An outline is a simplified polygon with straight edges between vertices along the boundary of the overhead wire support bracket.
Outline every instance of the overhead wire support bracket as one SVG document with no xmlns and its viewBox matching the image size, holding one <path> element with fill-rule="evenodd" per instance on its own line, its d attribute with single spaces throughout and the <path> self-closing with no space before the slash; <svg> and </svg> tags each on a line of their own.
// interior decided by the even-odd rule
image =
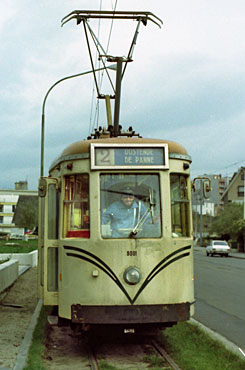
<svg viewBox="0 0 245 370">
<path fill-rule="evenodd" d="M 61 26 L 62 26 L 68 22 L 73 19 L 77 19 L 77 24 L 81 23 L 83 19 L 93 18 L 124 19 L 131 19 L 143 21 L 141 22 L 145 25 L 147 25 L 148 20 L 152 22 L 161 28 L 161 26 L 163 23 L 161 19 L 152 13 L 150 12 L 140 11 L 105 11 L 97 10 L 99 11 L 91 10 L 75 10 L 63 18 L 61 22 Z"/>
<path fill-rule="evenodd" d="M 88 30 L 95 45 L 100 60 L 103 64 L 115 96 L 111 97 L 114 101 L 114 119 L 113 126 L 110 124 L 112 120 L 110 116 L 109 125 L 113 127 L 111 133 L 115 137 L 122 134 L 119 123 L 121 92 L 121 83 L 128 63 L 133 61 L 132 57 L 139 31 L 139 27 L 142 22 L 145 27 L 148 21 L 152 22 L 160 28 L 163 23 L 162 20 L 150 12 L 142 11 L 108 11 L 98 10 L 100 11 L 92 10 L 74 10 L 62 19 L 61 24 L 62 26 L 69 22 L 70 20 L 75 19 L 78 25 L 83 23 L 86 39 L 96 87 L 98 99 L 105 99 L 108 107 L 109 100 L 108 95 L 101 94 L 96 76 L 88 34 Z M 116 19 L 125 20 L 130 19 L 138 22 L 129 50 L 127 57 L 113 56 L 107 54 L 92 29 L 87 22 L 92 18 L 95 19 L 110 19 L 114 20 Z M 106 66 L 104 59 L 105 58 L 107 62 L 116 62 L 117 70 L 115 89 L 114 87 L 109 74 L 107 68 L 112 69 Z M 100 51 L 101 48 L 102 54 Z"/>
</svg>

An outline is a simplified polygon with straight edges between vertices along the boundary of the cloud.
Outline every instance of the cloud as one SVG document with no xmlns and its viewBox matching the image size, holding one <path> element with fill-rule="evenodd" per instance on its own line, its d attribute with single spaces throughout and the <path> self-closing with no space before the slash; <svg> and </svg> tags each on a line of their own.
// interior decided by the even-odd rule
<svg viewBox="0 0 245 370">
<path fill-rule="evenodd" d="M 202 2 L 194 0 L 165 2 L 140 0 L 118 2 L 117 10 L 149 10 L 164 20 L 162 30 L 149 21 L 146 28 L 142 23 L 133 56 L 134 61 L 129 64 L 123 81 L 120 120 L 125 128 L 131 125 L 145 137 L 160 137 L 179 142 L 186 146 L 193 158 L 192 170 L 199 172 L 223 168 L 223 164 L 238 162 L 243 153 L 245 84 L 244 51 L 243 45 L 245 4 L 243 0 L 235 0 L 232 4 L 227 0 L 217 0 Z M 1 174 L 0 187 L 11 187 L 15 181 L 28 177 L 29 183 L 36 187 L 39 174 L 41 109 L 44 96 L 53 83 L 63 77 L 91 69 L 82 25 L 77 26 L 75 20 L 60 28 L 60 22 L 62 17 L 81 6 L 80 0 L 62 0 L 58 2 L 23 0 L 5 0 L 0 3 L 0 59 L 1 81 L 0 91 L 1 131 Z M 89 133 L 93 81 L 92 74 L 60 83 L 49 95 L 46 106 L 45 157 L 46 171 L 53 159 L 70 143 L 86 137 Z M 136 22 L 127 21 L 123 27 L 114 24 L 110 52 L 126 54 L 134 33 Z M 108 25 L 99 27 L 97 23 L 94 29 L 106 48 L 108 37 Z M 106 126 L 104 101 L 100 101 L 99 125 Z M 83 9 L 99 9 L 100 0 L 83 2 Z M 115 1 L 103 0 L 103 8 L 109 10 L 115 5 Z M 108 93 L 107 84 L 103 83 L 102 93 Z"/>
</svg>

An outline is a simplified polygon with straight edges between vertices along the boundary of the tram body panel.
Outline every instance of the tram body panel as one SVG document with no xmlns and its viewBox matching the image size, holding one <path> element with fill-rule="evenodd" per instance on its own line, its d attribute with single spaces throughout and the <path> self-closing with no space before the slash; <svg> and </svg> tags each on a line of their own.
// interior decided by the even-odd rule
<svg viewBox="0 0 245 370">
<path fill-rule="evenodd" d="M 46 237 L 41 241 L 39 252 L 41 252 L 39 272 L 39 293 L 46 305 L 58 305 L 59 317 L 71 320 L 77 315 L 82 317 L 77 320 L 85 320 L 82 310 L 94 308 L 96 313 L 92 319 L 93 323 L 101 322 L 99 316 L 106 316 L 106 310 L 118 308 L 119 317 L 114 320 L 113 315 L 118 316 L 117 311 L 111 311 L 105 320 L 120 323 L 128 309 L 131 313 L 126 317 L 129 322 L 142 322 L 143 318 L 156 323 L 181 320 L 182 304 L 186 312 L 183 319 L 188 319 L 193 312 L 194 293 L 193 288 L 193 258 L 190 183 L 188 166 L 184 167 L 185 160 L 181 160 L 170 157 L 168 170 L 141 169 L 133 171 L 129 169 L 118 170 L 112 169 L 90 171 L 91 159 L 85 149 L 81 150 L 82 143 L 71 146 L 73 150 L 64 151 L 66 158 L 53 165 L 50 176 L 57 179 L 59 196 L 56 200 L 59 204 L 57 216 L 59 220 L 59 234 L 52 241 L 48 237 L 48 199 L 45 200 Z M 148 207 L 146 190 L 151 189 L 160 220 L 157 228 L 158 236 L 149 238 L 135 236 L 124 238 L 118 238 L 111 235 L 103 234 L 102 215 L 108 206 L 108 202 L 117 197 L 117 187 L 121 180 L 130 183 L 130 177 L 134 176 L 142 188 L 141 200 Z M 131 285 L 125 281 L 125 271 L 130 267 L 137 267 L 140 271 L 141 276 L 138 283 Z M 185 205 L 173 200 L 173 195 L 179 187 L 183 187 Z M 84 184 L 80 190 L 79 200 L 74 198 L 74 183 L 86 184 L 84 194 Z M 151 318 L 149 313 L 144 317 L 147 308 L 153 310 L 155 306 L 157 311 L 155 317 Z M 162 319 L 162 310 L 170 313 Z M 135 316 L 135 311 L 139 312 L 142 306 L 143 313 Z M 102 198 L 109 191 L 106 202 Z M 82 229 L 78 224 L 78 220 L 83 223 Z M 185 151 L 180 148 L 181 155 L 185 155 Z M 55 265 L 54 272 L 48 272 Z M 171 316 L 171 309 L 176 313 Z M 147 181 L 155 186 L 147 185 Z M 85 316 L 90 314 L 86 311 Z"/>
<path fill-rule="evenodd" d="M 103 305 L 109 305 L 113 306 L 128 305 L 132 304 L 127 297 L 119 285 L 107 274 L 99 268 L 90 262 L 79 259 L 87 255 L 78 251 L 74 254 L 80 257 L 70 257 L 66 255 L 69 253 L 69 248 L 65 249 L 61 247 L 62 261 L 62 280 L 59 287 L 59 298 L 60 316 L 70 318 L 72 304 L 105 306 Z M 100 242 L 95 243 L 91 242 L 81 244 L 79 249 L 83 251 L 88 251 L 103 261 L 102 267 L 111 267 L 115 275 L 132 301 L 149 274 L 156 266 L 164 258 L 174 251 L 170 242 L 164 241 L 153 243 L 153 246 L 149 247 L 139 244 L 137 250 L 137 257 L 127 256 L 128 250 L 135 251 L 135 249 L 123 241 L 117 241 L 116 247 L 114 242 Z M 191 260 L 187 258 L 183 258 L 170 265 L 156 275 L 143 290 L 137 299 L 133 304 L 141 305 L 168 304 L 175 304 L 181 302 L 188 302 L 193 301 L 193 284 L 192 277 Z M 140 283 L 134 286 L 130 286 L 124 282 L 123 276 L 125 269 L 129 266 L 141 267 L 142 279 Z M 72 243 L 63 243 L 67 247 Z M 77 246 L 81 243 L 76 243 Z"/>
</svg>

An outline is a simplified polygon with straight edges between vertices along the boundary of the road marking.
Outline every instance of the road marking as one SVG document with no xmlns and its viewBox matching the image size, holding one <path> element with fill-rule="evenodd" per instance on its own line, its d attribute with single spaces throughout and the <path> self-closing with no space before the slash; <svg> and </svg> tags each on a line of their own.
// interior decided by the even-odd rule
<svg viewBox="0 0 245 370">
<path fill-rule="evenodd" d="M 245 354 L 241 348 L 239 348 L 239 349 L 244 356 L 245 358 Z"/>
</svg>

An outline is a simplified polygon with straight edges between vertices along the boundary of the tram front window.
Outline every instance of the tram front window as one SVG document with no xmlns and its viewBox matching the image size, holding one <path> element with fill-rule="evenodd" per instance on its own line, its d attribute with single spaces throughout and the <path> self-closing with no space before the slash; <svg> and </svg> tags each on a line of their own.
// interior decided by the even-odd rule
<svg viewBox="0 0 245 370">
<path fill-rule="evenodd" d="M 103 238 L 157 238 L 161 236 L 161 220 L 159 182 L 159 176 L 154 174 L 104 174 L 100 176 L 100 191 L 101 213 L 101 233 Z"/>
<path fill-rule="evenodd" d="M 88 238 L 90 230 L 89 217 L 89 178 L 87 174 L 81 174 L 79 175 L 73 175 L 65 177 L 65 189 L 64 212 L 64 237 L 73 237 Z"/>
</svg>

